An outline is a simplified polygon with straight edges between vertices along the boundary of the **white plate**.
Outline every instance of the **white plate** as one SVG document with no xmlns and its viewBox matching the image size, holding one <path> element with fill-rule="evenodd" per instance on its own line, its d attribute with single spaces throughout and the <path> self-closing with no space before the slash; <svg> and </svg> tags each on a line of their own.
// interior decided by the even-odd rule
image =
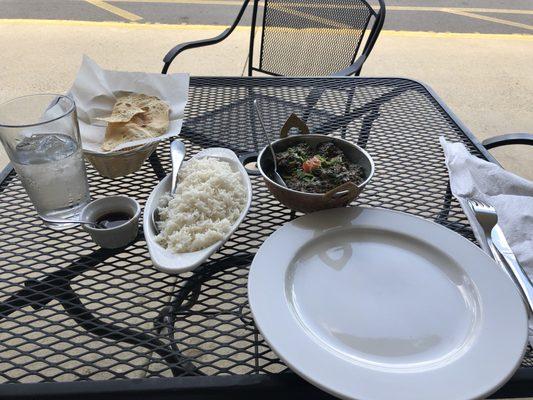
<svg viewBox="0 0 533 400">
<path fill-rule="evenodd" d="M 244 208 L 239 217 L 232 227 L 230 232 L 220 241 L 204 249 L 195 252 L 185 253 L 174 253 L 160 246 L 155 240 L 156 235 L 151 222 L 151 216 L 154 209 L 158 206 L 160 197 L 169 192 L 171 183 L 171 176 L 167 175 L 153 190 L 146 203 L 144 211 L 143 226 L 145 238 L 153 264 L 158 269 L 168 273 L 175 274 L 191 271 L 203 262 L 223 245 L 237 228 L 245 217 L 250 207 L 252 196 L 252 190 L 250 180 L 246 171 L 233 151 L 223 148 L 211 148 L 200 151 L 192 158 L 203 158 L 207 157 L 216 158 L 222 161 L 228 162 L 233 170 L 240 173 L 242 182 L 245 187 L 247 194 L 247 201 Z"/>
<path fill-rule="evenodd" d="M 272 348 L 288 366 L 307 380 L 333 395 L 353 399 L 469 399 L 482 397 L 492 392 L 508 380 L 519 365 L 524 353 L 527 336 L 527 317 L 524 305 L 512 282 L 485 253 L 463 237 L 439 225 L 407 214 L 379 209 L 357 208 L 342 208 L 309 214 L 286 224 L 263 243 L 252 264 L 248 285 L 251 310 L 260 331 Z"/>
</svg>

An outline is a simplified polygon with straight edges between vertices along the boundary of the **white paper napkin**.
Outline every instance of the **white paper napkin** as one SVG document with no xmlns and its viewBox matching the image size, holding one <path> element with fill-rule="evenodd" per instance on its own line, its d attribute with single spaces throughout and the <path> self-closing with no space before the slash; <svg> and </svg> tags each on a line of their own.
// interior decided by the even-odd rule
<svg viewBox="0 0 533 400">
<path fill-rule="evenodd" d="M 161 140 L 178 135 L 181 129 L 184 116 L 184 112 L 188 97 L 189 75 L 182 73 L 166 75 L 155 73 L 111 71 L 102 69 L 88 57 L 84 56 L 78 73 L 69 93 L 76 103 L 80 132 L 84 149 L 99 153 L 105 153 L 100 148 L 105 136 L 106 123 L 95 119 L 110 116 L 117 96 L 128 92 L 139 93 L 157 97 L 169 104 L 170 110 L 170 120 L 168 132 L 160 137 L 126 142 L 116 147 L 115 151 L 128 147 Z"/>
<path fill-rule="evenodd" d="M 478 241 L 489 255 L 490 253 L 481 228 L 466 201 L 470 198 L 478 199 L 491 205 L 496 209 L 498 216 L 498 222 L 519 262 L 530 278 L 533 278 L 533 183 L 505 170 L 494 163 L 485 161 L 470 154 L 464 145 L 460 143 L 449 143 L 441 136 L 440 141 L 445 153 L 446 163 L 449 173 L 452 193 L 457 198 L 466 214 Z M 530 342 L 533 347 L 533 321 L 530 320 Z"/>
</svg>

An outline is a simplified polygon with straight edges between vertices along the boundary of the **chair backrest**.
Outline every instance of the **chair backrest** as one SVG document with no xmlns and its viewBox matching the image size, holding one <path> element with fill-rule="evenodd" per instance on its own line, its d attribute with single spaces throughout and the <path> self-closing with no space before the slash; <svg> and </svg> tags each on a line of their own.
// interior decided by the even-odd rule
<svg viewBox="0 0 533 400">
<path fill-rule="evenodd" d="M 262 23 L 257 25 L 262 27 L 257 62 L 253 62 L 254 45 L 259 0 L 255 0 L 252 18 L 252 31 L 250 44 L 249 75 L 254 71 L 258 71 L 273 75 L 298 76 L 316 76 L 329 75 L 350 66 L 359 54 L 369 54 L 383 25 L 385 14 L 385 6 L 383 0 L 379 0 L 379 10 L 375 11 L 365 0 L 263 0 L 263 10 Z"/>
</svg>

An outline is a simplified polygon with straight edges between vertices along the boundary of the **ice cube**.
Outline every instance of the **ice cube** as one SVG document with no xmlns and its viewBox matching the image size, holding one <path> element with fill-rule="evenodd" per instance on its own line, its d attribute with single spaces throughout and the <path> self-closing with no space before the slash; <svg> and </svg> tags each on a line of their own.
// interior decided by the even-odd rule
<svg viewBox="0 0 533 400">
<path fill-rule="evenodd" d="M 34 135 L 30 137 L 24 137 L 18 144 L 17 142 L 16 149 L 18 151 L 33 151 L 37 148 L 38 142 L 33 138 L 37 135 Z"/>
<path fill-rule="evenodd" d="M 75 141 L 67 135 L 55 134 L 35 134 L 30 137 L 26 137 L 17 144 L 16 149 L 18 154 L 18 158 L 22 160 L 32 160 L 28 163 L 38 163 L 50 161 L 57 161 L 68 157 L 76 151 L 77 145 Z"/>
</svg>

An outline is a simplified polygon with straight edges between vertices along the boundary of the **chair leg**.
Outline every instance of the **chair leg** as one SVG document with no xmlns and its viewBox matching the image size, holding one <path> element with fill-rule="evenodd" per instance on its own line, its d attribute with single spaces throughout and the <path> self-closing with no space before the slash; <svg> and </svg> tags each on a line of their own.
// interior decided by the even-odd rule
<svg viewBox="0 0 533 400">
<path fill-rule="evenodd" d="M 296 211 L 292 210 L 291 209 L 290 216 L 290 221 L 294 220 L 296 217 Z"/>
<path fill-rule="evenodd" d="M 345 118 L 349 113 L 353 102 L 353 100 L 355 89 L 354 85 L 348 89 L 348 96 L 345 108 L 344 114 Z M 345 139 L 347 130 L 347 124 L 343 126 L 341 132 L 341 136 L 344 140 Z"/>
<path fill-rule="evenodd" d="M 307 119 L 308 119 L 311 113 L 311 112 L 316 105 L 320 99 L 320 98 L 324 92 L 324 89 L 320 88 L 312 88 L 306 99 L 307 106 L 303 112 L 303 114 L 301 120 L 307 123 Z"/>
<path fill-rule="evenodd" d="M 362 118 L 362 125 L 360 133 L 357 142 L 358 145 L 363 148 L 366 148 L 369 139 L 372 126 L 375 121 L 379 116 L 379 108 L 374 108 Z M 345 129 L 347 125 L 345 125 L 344 128 Z"/>
<path fill-rule="evenodd" d="M 451 190 L 450 183 L 448 182 L 447 188 L 443 198 L 443 205 L 441 211 L 434 217 L 434 221 L 437 223 L 455 231 L 462 234 L 464 237 L 466 233 L 471 239 L 475 239 L 468 223 L 466 224 L 459 222 L 450 221 L 449 218 L 452 207 L 452 203 L 454 198 L 453 194 Z"/>
<path fill-rule="evenodd" d="M 167 175 L 162 165 L 157 153 L 157 148 L 149 157 L 149 161 L 153 169 L 155 174 L 159 180 L 161 180 Z"/>
<path fill-rule="evenodd" d="M 447 221 L 448 219 L 451 208 L 451 204 L 453 199 L 453 195 L 451 189 L 450 183 L 448 181 L 446 192 L 444 196 L 443 203 L 443 207 L 441 210 L 435 218 L 435 222 L 440 223 Z"/>
</svg>

